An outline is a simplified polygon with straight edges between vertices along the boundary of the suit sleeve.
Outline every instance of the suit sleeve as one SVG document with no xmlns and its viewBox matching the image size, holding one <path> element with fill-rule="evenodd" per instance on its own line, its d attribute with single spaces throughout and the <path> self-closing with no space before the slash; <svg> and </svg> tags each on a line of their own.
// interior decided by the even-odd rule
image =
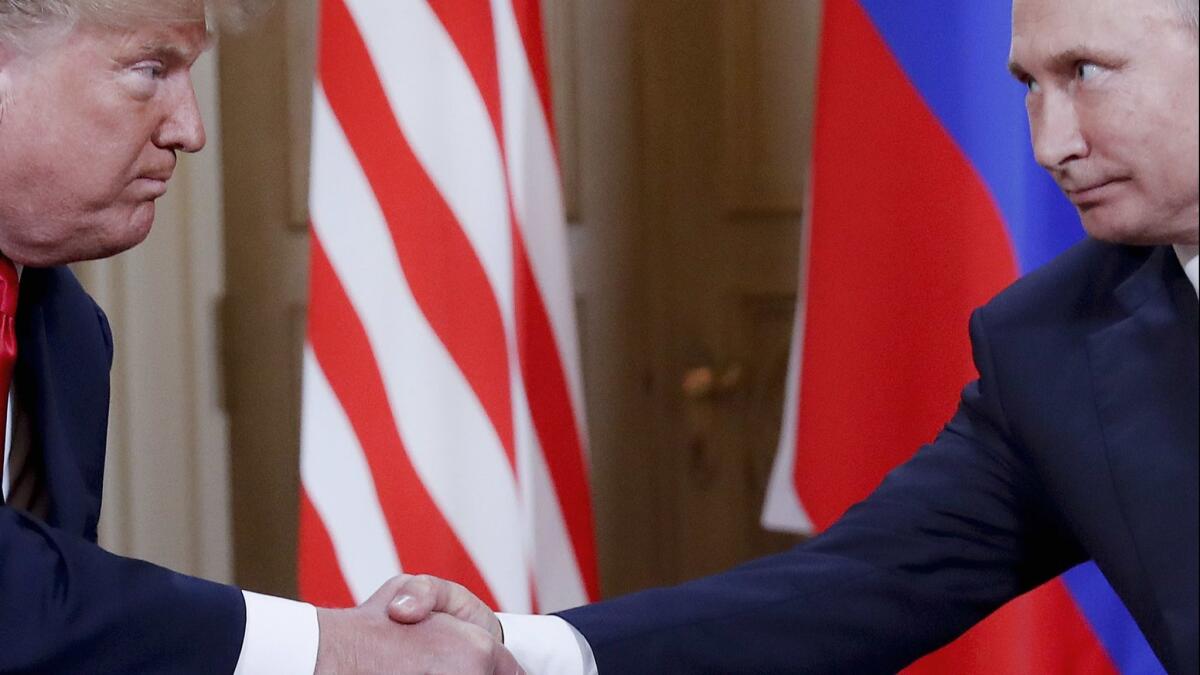
<svg viewBox="0 0 1200 675">
<path fill-rule="evenodd" d="M 145 562 L 118 557 L 83 539 L 54 530 L 14 509 L 0 506 L 0 672 L 31 673 L 119 672 L 124 673 L 233 673 L 240 651 L 245 621 L 245 604 L 238 589 L 184 576 Z"/>
<path fill-rule="evenodd" d="M 975 360 L 981 377 L 965 388 L 958 411 L 936 440 L 888 475 L 871 496 L 853 507 L 826 533 L 788 552 L 757 560 L 727 572 L 671 588 L 656 589 L 561 613 L 591 645 L 600 673 L 711 672 L 813 672 L 894 673 L 922 655 L 944 645 L 1009 600 L 1045 582 L 1084 558 L 1078 544 L 1057 522 L 1025 454 L 1010 437 L 1001 400 L 990 374 L 994 372 L 980 311 L 970 322 Z"/>
<path fill-rule="evenodd" d="M 245 603 L 239 589 L 178 574 L 154 565 L 105 552 L 94 543 L 103 460 L 103 438 L 107 407 L 107 379 L 102 390 L 63 386 L 55 396 L 45 392 L 39 402 L 98 434 L 100 442 L 73 447 L 72 462 L 60 462 L 59 474 L 76 480 L 87 495 L 73 494 L 71 517 L 51 526 L 20 511 L 0 504 L 0 673 L 109 673 L 228 674 L 234 672 L 244 635 Z M 65 270 L 27 270 L 22 300 L 42 311 L 39 320 L 53 323 L 54 345 L 37 344 L 46 334 L 29 330 L 24 353 L 29 356 L 52 349 L 63 349 L 67 384 L 98 380 L 112 363 L 112 337 L 106 319 Z M 93 332 L 92 316 L 98 322 L 99 336 Z M 67 431 L 56 425 L 52 431 L 63 436 Z"/>
<path fill-rule="evenodd" d="M 114 343 L 110 324 L 105 314 L 101 308 L 93 303 L 99 328 L 107 357 L 108 366 L 111 371 L 114 355 Z"/>
</svg>

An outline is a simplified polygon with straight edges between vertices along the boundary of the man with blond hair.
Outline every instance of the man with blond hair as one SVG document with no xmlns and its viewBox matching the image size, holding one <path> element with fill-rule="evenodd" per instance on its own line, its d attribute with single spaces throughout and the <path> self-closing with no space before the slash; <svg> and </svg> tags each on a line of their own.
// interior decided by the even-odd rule
<svg viewBox="0 0 1200 675">
<path fill-rule="evenodd" d="M 359 608 L 320 611 L 306 604 L 254 594 L 110 554 L 95 546 L 105 448 L 112 340 L 105 317 L 64 264 L 114 255 L 143 241 L 153 222 L 156 199 L 165 193 L 179 152 L 199 152 L 206 140 L 189 73 L 215 29 L 237 23 L 253 9 L 248 2 L 189 0 L 0 0 L 0 404 L 4 425 L 3 499 L 0 503 L 0 673 L 291 673 L 422 672 L 518 673 L 510 655 L 484 630 L 442 614 L 418 625 L 395 624 L 386 615 L 405 579 L 392 579 Z"/>
</svg>

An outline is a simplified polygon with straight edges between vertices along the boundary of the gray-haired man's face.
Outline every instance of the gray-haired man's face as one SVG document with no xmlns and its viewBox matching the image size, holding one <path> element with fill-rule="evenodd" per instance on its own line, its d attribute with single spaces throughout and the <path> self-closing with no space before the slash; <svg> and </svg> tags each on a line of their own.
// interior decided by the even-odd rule
<svg viewBox="0 0 1200 675">
<path fill-rule="evenodd" d="M 0 250 L 21 264 L 44 265 L 108 256 L 137 244 L 148 234 L 154 215 L 154 201 L 166 192 L 166 183 L 176 166 L 176 152 L 195 152 L 205 144 L 204 132 L 190 77 L 190 68 L 207 44 L 207 34 L 201 22 L 117 29 L 85 24 L 77 26 L 63 39 L 33 55 L 0 50 L 0 209 Z"/>
<path fill-rule="evenodd" d="M 1200 178 L 1198 136 L 1198 34 L 1184 22 L 1175 3 L 1120 0 L 1014 0 L 1011 68 L 1029 87 L 1027 105 L 1035 155 L 1078 208 L 1085 228 L 1092 236 L 1111 241 L 1142 244 L 1196 243 Z"/>
</svg>

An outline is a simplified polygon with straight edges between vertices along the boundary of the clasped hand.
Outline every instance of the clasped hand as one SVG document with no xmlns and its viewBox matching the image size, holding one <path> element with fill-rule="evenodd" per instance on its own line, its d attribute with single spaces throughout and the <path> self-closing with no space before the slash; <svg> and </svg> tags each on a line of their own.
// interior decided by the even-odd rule
<svg viewBox="0 0 1200 675">
<path fill-rule="evenodd" d="M 317 609 L 320 634 L 316 675 L 370 673 L 453 673 L 499 675 L 523 675 L 521 668 L 503 645 L 500 623 L 490 609 L 460 585 L 430 576 L 400 575 L 389 580 L 366 601 L 353 609 Z"/>
</svg>

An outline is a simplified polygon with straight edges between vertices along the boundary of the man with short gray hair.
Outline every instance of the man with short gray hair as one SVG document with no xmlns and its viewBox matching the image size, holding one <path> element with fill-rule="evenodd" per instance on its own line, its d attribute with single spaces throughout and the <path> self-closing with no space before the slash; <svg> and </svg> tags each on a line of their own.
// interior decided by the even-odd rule
<svg viewBox="0 0 1200 675">
<path fill-rule="evenodd" d="M 1200 257 L 1200 91 L 1196 0 L 1014 0 L 1009 70 L 1024 85 L 1034 155 L 1076 207 L 1088 238 L 1003 291 L 973 314 L 970 329 L 979 378 L 965 387 L 958 410 L 939 435 L 831 527 L 801 547 L 673 588 L 654 589 L 544 617 L 483 616 L 480 626 L 504 625 L 506 642 L 530 673 L 600 675 L 674 672 L 751 673 L 895 673 L 922 655 L 945 645 L 1003 604 L 1085 561 L 1093 560 L 1119 595 L 1168 673 L 1200 673 L 1198 453 L 1200 442 Z M 480 616 L 479 605 L 450 588 L 446 603 L 420 600 L 433 609 L 452 605 Z M 1129 648 L 1118 640 L 1108 646 L 1115 657 Z"/>
<path fill-rule="evenodd" d="M 0 503 L 0 673 L 293 673 L 422 672 L 517 673 L 519 667 L 487 631 L 443 614 L 414 626 L 391 622 L 387 611 L 403 617 L 405 604 L 396 595 L 409 578 L 392 579 L 359 608 L 320 611 L 306 604 L 254 594 L 109 554 L 95 545 L 104 460 L 112 340 L 106 319 L 64 264 L 114 255 L 141 242 L 151 229 L 156 199 L 166 192 L 179 152 L 199 152 L 206 139 L 189 72 L 218 26 L 238 21 L 252 9 L 250 0 L 0 0 L 0 417 L 4 417 L 3 499 Z"/>
</svg>

